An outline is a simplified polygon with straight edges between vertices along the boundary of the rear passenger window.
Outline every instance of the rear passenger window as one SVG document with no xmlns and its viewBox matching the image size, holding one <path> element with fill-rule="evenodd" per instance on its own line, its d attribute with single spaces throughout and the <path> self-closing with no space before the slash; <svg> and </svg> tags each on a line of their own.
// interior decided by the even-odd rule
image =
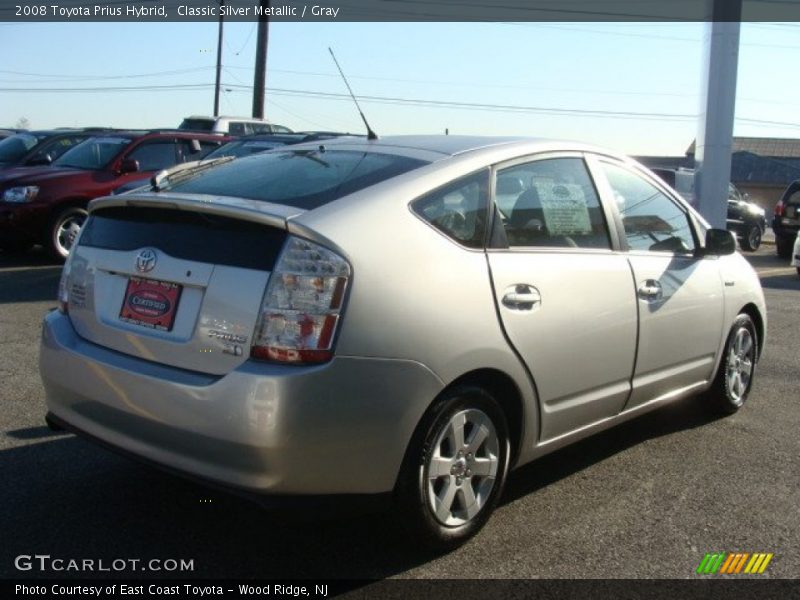
<svg viewBox="0 0 800 600">
<path fill-rule="evenodd" d="M 610 248 L 610 237 L 598 196 L 584 162 L 581 158 L 555 158 L 539 160 L 499 170 L 497 174 L 495 199 L 510 247 L 529 247 L 534 246 L 592 248 Z"/>
<path fill-rule="evenodd" d="M 241 122 L 229 122 L 229 129 L 228 133 L 231 135 L 241 136 L 246 134 L 245 124 Z"/>
<path fill-rule="evenodd" d="M 415 201 L 412 206 L 413 211 L 443 233 L 457 242 L 471 248 L 482 248 L 484 244 L 487 218 L 488 190 L 488 171 L 483 171 L 452 183 L 429 194 Z"/>
<path fill-rule="evenodd" d="M 176 152 L 176 144 L 173 142 L 155 142 L 142 144 L 130 152 L 128 158 L 139 161 L 139 171 L 148 171 L 164 169 L 175 165 L 178 159 Z"/>
<path fill-rule="evenodd" d="M 695 245 L 688 216 L 675 202 L 655 186 L 639 175 L 619 165 L 603 162 L 602 166 L 613 192 L 622 220 L 628 245 L 633 250 L 678 253 L 690 253 L 694 251 Z"/>
</svg>

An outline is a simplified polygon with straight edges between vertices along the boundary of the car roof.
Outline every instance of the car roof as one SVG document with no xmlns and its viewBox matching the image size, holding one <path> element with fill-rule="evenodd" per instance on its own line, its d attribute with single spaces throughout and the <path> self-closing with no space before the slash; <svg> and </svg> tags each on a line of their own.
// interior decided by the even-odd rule
<svg viewBox="0 0 800 600">
<path fill-rule="evenodd" d="M 613 156 L 629 161 L 624 155 L 608 149 L 574 141 L 532 137 L 512 136 L 421 135 L 384 136 L 375 140 L 352 137 L 338 137 L 324 140 L 325 148 L 333 148 L 382 151 L 390 153 L 392 149 L 402 150 L 404 153 L 424 155 L 430 157 L 437 155 L 441 158 L 452 157 L 469 153 L 480 153 L 502 155 L 509 157 L 547 151 L 585 151 Z M 303 147 L 312 143 L 308 142 L 297 146 Z M 317 140 L 313 145 L 320 145 Z"/>
</svg>

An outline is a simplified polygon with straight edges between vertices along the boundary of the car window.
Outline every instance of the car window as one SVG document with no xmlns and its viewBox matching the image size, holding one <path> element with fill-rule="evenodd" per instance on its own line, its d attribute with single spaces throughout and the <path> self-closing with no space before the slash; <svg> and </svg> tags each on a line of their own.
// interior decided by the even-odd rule
<svg viewBox="0 0 800 600">
<path fill-rule="evenodd" d="M 269 124 L 265 123 L 250 123 L 249 126 L 252 133 L 270 133 L 272 130 Z"/>
<path fill-rule="evenodd" d="M 498 170 L 495 189 L 495 200 L 503 222 L 509 247 L 547 246 L 552 247 L 611 248 L 608 229 L 596 191 L 583 159 L 570 157 L 538 160 Z"/>
<path fill-rule="evenodd" d="M 43 158 L 47 155 L 49 155 L 51 160 L 54 160 L 58 158 L 68 150 L 85 139 L 85 137 L 63 137 L 49 144 L 43 144 L 43 147 L 35 152 L 28 161 L 35 161 Z"/>
<path fill-rule="evenodd" d="M 175 165 L 177 161 L 176 148 L 176 143 L 172 141 L 162 141 L 158 142 L 145 143 L 135 148 L 128 154 L 127 158 L 139 161 L 139 171 L 145 171 L 160 170 Z"/>
<path fill-rule="evenodd" d="M 279 133 L 292 133 L 292 130 L 287 127 L 279 125 L 271 125 L 270 128 L 272 132 Z"/>
<path fill-rule="evenodd" d="M 179 127 L 180 130 L 201 131 L 211 132 L 213 130 L 214 120 L 208 119 L 192 119 L 188 118 L 183 120 Z"/>
<path fill-rule="evenodd" d="M 415 201 L 411 208 L 426 221 L 457 242 L 472 248 L 482 248 L 484 244 L 487 219 L 488 179 L 488 171 L 483 171 L 457 181 L 435 191 Z"/>
<path fill-rule="evenodd" d="M 633 250 L 640 250 L 677 253 L 689 253 L 694 251 L 695 244 L 688 216 L 673 200 L 641 176 L 616 164 L 601 162 L 601 167 L 605 173 L 614 195 L 622 220 L 628 245 Z"/>
<path fill-rule="evenodd" d="M 182 140 L 178 142 L 179 153 L 178 162 L 189 162 L 203 159 L 213 151 L 219 148 L 221 144 L 217 142 L 192 140 Z"/>
<path fill-rule="evenodd" d="M 247 132 L 244 123 L 240 122 L 230 122 L 228 132 L 232 135 L 245 135 Z"/>
<path fill-rule="evenodd" d="M 57 166 L 96 170 L 102 169 L 124 149 L 132 140 L 126 137 L 105 136 L 91 137 L 73 147 L 52 163 Z"/>
<path fill-rule="evenodd" d="M 277 151 L 250 155 L 199 173 L 192 178 L 166 188 L 176 192 L 231 196 L 277 203 L 309 210 L 429 163 L 422 160 L 401 156 L 374 152 L 329 150 L 324 151 L 303 149 L 295 151 Z"/>
</svg>

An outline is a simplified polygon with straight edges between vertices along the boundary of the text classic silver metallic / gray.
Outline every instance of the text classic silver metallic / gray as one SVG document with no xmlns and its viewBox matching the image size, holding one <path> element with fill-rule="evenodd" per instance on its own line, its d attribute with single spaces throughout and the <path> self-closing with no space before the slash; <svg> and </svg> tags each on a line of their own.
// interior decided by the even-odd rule
<svg viewBox="0 0 800 600">
<path fill-rule="evenodd" d="M 40 365 L 51 423 L 152 463 L 232 489 L 265 496 L 394 494 L 410 530 L 438 547 L 453 547 L 480 530 L 499 499 L 508 470 L 592 433 L 691 394 L 714 410 L 733 413 L 746 401 L 766 335 L 766 309 L 759 280 L 726 231 L 713 229 L 671 189 L 631 159 L 579 143 L 524 139 L 443 136 L 370 139 L 344 137 L 159 175 L 151 190 L 96 200 L 62 273 L 57 309 L 44 318 Z"/>
</svg>

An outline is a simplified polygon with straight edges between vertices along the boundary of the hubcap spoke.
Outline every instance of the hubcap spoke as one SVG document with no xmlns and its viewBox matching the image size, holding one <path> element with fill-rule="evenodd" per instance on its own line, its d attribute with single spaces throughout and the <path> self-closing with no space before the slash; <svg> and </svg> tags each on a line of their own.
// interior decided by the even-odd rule
<svg viewBox="0 0 800 600">
<path fill-rule="evenodd" d="M 467 520 L 471 519 L 477 514 L 480 509 L 481 505 L 478 501 L 470 484 L 468 483 L 462 486 L 460 490 L 462 498 L 461 498 L 464 508 L 464 510 Z"/>
<path fill-rule="evenodd" d="M 487 458 L 475 458 L 471 467 L 472 475 L 475 477 L 492 477 L 496 476 L 498 459 L 494 456 Z"/>
<path fill-rule="evenodd" d="M 449 476 L 453 463 L 452 459 L 444 458 L 439 456 L 437 457 L 433 457 L 428 468 L 428 477 L 431 479 L 436 479 L 443 476 Z"/>
<path fill-rule="evenodd" d="M 467 442 L 467 452 L 475 454 L 489 435 L 489 428 L 482 422 L 480 423 L 476 423 L 470 434 L 469 440 Z"/>
<path fill-rule="evenodd" d="M 446 522 L 450 519 L 452 512 L 452 507 L 458 488 L 452 478 L 449 478 L 440 496 L 436 496 L 434 499 L 435 503 L 435 513 L 441 522 Z"/>
</svg>

